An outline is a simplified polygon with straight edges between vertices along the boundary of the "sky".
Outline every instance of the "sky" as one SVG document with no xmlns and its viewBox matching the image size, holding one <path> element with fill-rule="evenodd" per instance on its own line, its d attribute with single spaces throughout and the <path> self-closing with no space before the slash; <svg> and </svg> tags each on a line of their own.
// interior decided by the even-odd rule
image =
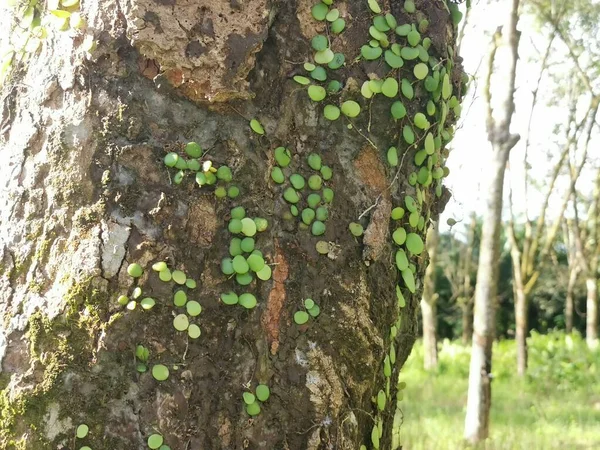
<svg viewBox="0 0 600 450">
<path fill-rule="evenodd" d="M 484 206 L 485 181 L 489 178 L 487 166 L 491 150 L 485 127 L 486 108 L 482 93 L 486 61 L 492 34 L 503 22 L 510 7 L 510 0 L 489 1 L 481 0 L 472 7 L 461 45 L 461 54 L 465 70 L 475 78 L 464 101 L 462 117 L 451 145 L 451 152 L 447 164 L 451 172 L 445 181 L 453 196 L 440 220 L 441 232 L 448 230 L 447 219 L 452 218 L 460 222 L 454 229 L 459 232 L 467 225 L 472 211 L 480 212 Z M 511 152 L 511 157 L 505 180 L 505 199 L 507 198 L 509 182 L 513 192 L 513 202 L 515 214 L 522 217 L 527 209 L 530 217 L 537 218 L 544 193 L 529 186 L 525 195 L 523 158 L 529 118 L 533 96 L 541 64 L 541 60 L 547 44 L 547 38 L 539 33 L 533 18 L 521 14 L 518 27 L 521 32 L 515 99 L 516 109 L 512 123 L 511 132 L 521 134 L 521 140 Z M 560 153 L 560 144 L 563 140 L 553 135 L 553 128 L 567 119 L 568 108 L 565 101 L 549 103 L 553 96 L 553 82 L 546 77 L 542 82 L 539 101 L 534 113 L 530 138 L 529 162 L 531 166 L 530 176 L 543 189 L 547 182 L 548 175 Z M 568 185 L 568 174 L 559 179 L 547 213 L 551 217 L 556 216 Z M 567 71 L 570 61 L 563 56 L 566 49 L 558 41 L 552 53 L 554 63 L 553 72 Z M 593 162 L 582 176 L 577 188 L 584 192 L 590 192 Z M 502 48 L 497 55 L 500 65 L 507 56 Z M 508 217 L 509 211 L 505 200 L 505 217 Z M 492 89 L 492 104 L 494 94 Z"/>
</svg>

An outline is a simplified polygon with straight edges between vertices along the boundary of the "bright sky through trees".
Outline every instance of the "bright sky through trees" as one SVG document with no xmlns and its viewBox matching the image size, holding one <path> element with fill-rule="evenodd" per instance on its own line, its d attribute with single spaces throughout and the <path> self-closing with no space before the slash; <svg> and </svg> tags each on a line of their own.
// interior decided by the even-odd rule
<svg viewBox="0 0 600 450">
<path fill-rule="evenodd" d="M 555 128 L 566 122 L 568 111 L 567 98 L 556 95 L 556 83 L 546 75 L 541 84 L 538 103 L 533 118 L 529 158 L 530 168 L 530 181 L 526 191 L 524 180 L 523 158 L 533 91 L 538 78 L 541 62 L 548 40 L 548 30 L 540 30 L 534 18 L 527 14 L 521 14 L 519 29 L 522 34 L 519 49 L 520 60 L 517 77 L 516 108 L 512 131 L 521 134 L 521 140 L 511 152 L 509 169 L 506 174 L 505 199 L 508 195 L 509 182 L 512 186 L 514 208 L 516 216 L 523 215 L 527 207 L 531 218 L 538 215 L 548 175 L 558 158 L 565 135 L 555 136 Z M 486 166 L 491 149 L 487 138 L 485 124 L 486 111 L 481 89 L 486 70 L 485 59 L 489 49 L 492 34 L 497 28 L 502 17 L 499 9 L 507 7 L 505 1 L 496 2 L 482 0 L 474 3 L 469 15 L 461 50 L 466 72 L 476 76 L 463 105 L 462 118 L 453 142 L 453 148 L 448 164 L 451 172 L 446 183 L 453 195 L 441 219 L 441 231 L 448 230 L 446 219 L 453 218 L 463 222 L 457 226 L 462 230 L 468 223 L 469 213 L 480 211 L 485 199 L 481 198 L 481 181 L 489 176 Z M 552 73 L 564 73 L 562 80 L 567 83 L 572 62 L 568 58 L 564 45 L 556 38 L 550 60 Z M 549 214 L 551 218 L 555 215 L 568 184 L 566 172 L 558 181 L 550 203 Z M 591 174 L 596 162 L 593 150 L 591 160 L 578 183 L 578 189 L 588 193 L 591 188 Z M 597 133 L 590 148 L 597 146 L 600 141 Z M 498 59 L 503 60 L 505 49 L 498 49 Z M 505 202 L 505 215 L 508 214 L 508 202 Z M 581 109 L 588 107 L 587 102 Z"/>
</svg>

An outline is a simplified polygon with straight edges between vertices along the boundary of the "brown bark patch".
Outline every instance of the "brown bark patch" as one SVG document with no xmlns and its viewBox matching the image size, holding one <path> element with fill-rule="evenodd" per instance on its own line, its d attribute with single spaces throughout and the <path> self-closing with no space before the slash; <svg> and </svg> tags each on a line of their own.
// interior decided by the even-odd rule
<svg viewBox="0 0 600 450">
<path fill-rule="evenodd" d="M 384 251 L 388 242 L 389 228 L 389 223 L 392 206 L 391 202 L 388 197 L 382 197 L 373 212 L 371 216 L 370 222 L 364 234 L 363 241 L 365 248 L 363 252 L 363 259 L 366 261 L 377 261 Z"/>
<path fill-rule="evenodd" d="M 369 188 L 373 194 L 379 195 L 385 191 L 388 198 L 389 194 L 387 190 L 387 179 L 384 167 L 380 160 L 377 150 L 370 146 L 365 146 L 354 161 L 354 166 L 357 174 L 361 182 Z"/>
<path fill-rule="evenodd" d="M 387 243 L 389 231 L 389 220 L 392 206 L 388 186 L 388 179 L 383 165 L 376 149 L 371 146 L 365 146 L 354 161 L 354 166 L 357 174 L 362 184 L 366 186 L 374 197 L 373 201 L 375 205 L 371 213 L 370 222 L 365 231 L 363 242 L 365 246 L 363 253 L 363 259 L 367 261 L 375 261 L 382 255 Z"/>
<path fill-rule="evenodd" d="M 188 219 L 186 227 L 187 234 L 191 241 L 197 245 L 203 247 L 207 247 L 211 245 L 218 225 L 215 211 L 213 206 L 207 198 L 201 197 L 197 201 L 190 206 L 188 214 Z"/>
<path fill-rule="evenodd" d="M 322 34 L 325 30 L 325 23 L 317 21 L 313 18 L 311 10 L 316 3 L 314 0 L 298 0 L 297 5 L 297 16 L 302 34 L 308 39 L 312 39 L 317 34 Z"/>
<path fill-rule="evenodd" d="M 267 307 L 261 318 L 261 322 L 269 343 L 272 354 L 276 354 L 279 346 L 279 341 L 281 312 L 286 298 L 286 292 L 284 284 L 288 277 L 289 271 L 289 266 L 280 246 L 278 240 L 275 240 L 275 256 L 274 260 L 276 265 L 273 274 L 273 287 L 269 295 L 267 302 Z"/>
<path fill-rule="evenodd" d="M 154 64 L 163 70 L 168 81 L 190 99 L 197 101 L 226 101 L 233 98 L 249 98 L 247 75 L 254 66 L 256 53 L 260 50 L 268 32 L 269 6 L 267 0 L 250 0 L 243 2 L 200 0 L 192 2 L 178 2 L 175 8 L 171 2 L 151 0 L 129 0 L 130 7 L 125 10 L 128 32 L 133 44 L 145 58 L 154 60 Z M 144 66 L 139 70 L 149 77 L 155 70 Z"/>
</svg>

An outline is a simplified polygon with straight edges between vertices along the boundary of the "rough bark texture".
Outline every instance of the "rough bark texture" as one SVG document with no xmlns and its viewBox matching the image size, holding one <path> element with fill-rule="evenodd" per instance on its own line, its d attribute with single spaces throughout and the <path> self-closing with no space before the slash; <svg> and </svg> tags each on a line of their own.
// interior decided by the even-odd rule
<svg viewBox="0 0 600 450">
<path fill-rule="evenodd" d="M 510 132 L 510 126 L 515 107 L 514 98 L 516 73 L 518 57 L 519 34 L 517 30 L 519 0 L 513 0 L 504 27 L 496 32 L 489 59 L 485 93 L 488 110 L 487 125 L 488 136 L 493 149 L 493 155 L 490 159 L 488 182 L 486 193 L 487 204 L 483 213 L 483 223 L 475 292 L 473 338 L 470 366 L 468 396 L 464 435 L 466 440 L 474 443 L 486 439 L 489 433 L 489 416 L 491 403 L 492 349 L 495 332 L 495 316 L 500 250 L 499 246 L 502 214 L 504 174 L 510 151 L 521 137 Z M 493 110 L 491 100 L 491 85 L 492 73 L 500 80 L 501 86 L 498 90 L 500 108 L 499 112 Z M 499 45 L 505 45 L 510 53 L 510 58 L 500 66 L 495 67 L 495 56 Z"/>
<path fill-rule="evenodd" d="M 437 222 L 429 228 L 427 235 L 427 248 L 429 256 L 429 264 L 426 269 L 424 281 L 423 295 L 421 303 L 424 355 L 424 369 L 431 370 L 436 368 L 438 360 L 436 324 L 437 318 L 436 309 L 437 293 L 435 293 L 435 281 L 436 259 L 438 239 L 438 229 L 439 223 Z"/>
<path fill-rule="evenodd" d="M 311 57 L 310 39 L 325 27 L 311 18 L 309 1 L 108 0 L 82 3 L 83 12 L 99 44 L 91 59 L 86 57 L 80 34 L 54 33 L 4 94 L 0 207 L 0 308 L 4 325 L 0 334 L 0 447 L 38 450 L 72 448 L 76 424 L 87 423 L 91 431 L 84 443 L 95 449 L 144 449 L 150 433 L 160 432 L 171 449 L 356 449 L 368 443 L 377 414 L 384 428 L 380 448 L 390 448 L 397 377 L 417 335 L 417 314 L 426 255 L 410 258 L 417 265 L 417 293 L 405 292 L 406 303 L 397 337 L 389 332 L 400 316 L 395 288 L 399 280 L 389 235 L 389 211 L 416 190 L 407 182 L 415 152 L 400 140 L 401 125 L 389 119 L 391 100 L 378 98 L 368 108 L 357 89 L 368 74 L 385 74 L 383 63 L 353 63 L 367 38 L 371 15 L 366 1 L 351 0 L 338 5 L 347 21 L 346 32 L 331 37 L 332 47 L 346 55 L 347 66 L 332 74 L 346 83 L 341 98 L 360 100 L 366 112 L 356 119 L 328 122 L 322 116 L 322 105 L 309 100 L 305 89 L 290 80 Z M 309 176 L 306 155 L 316 151 L 335 174 L 326 184 L 336 191 L 325 235 L 319 238 L 298 229 L 298 221 L 282 218 L 289 208 L 269 176 L 276 146 L 285 145 L 293 152 L 292 170 Z M 243 205 L 248 215 L 268 218 L 269 229 L 257 236 L 257 245 L 274 268 L 272 280 L 247 286 L 260 302 L 253 311 L 221 304 L 219 294 L 239 287 L 219 270 L 232 236 L 226 229 L 231 207 Z M 166 153 L 189 141 L 199 142 L 215 165 L 229 165 L 241 194 L 236 200 L 216 199 L 211 187 L 198 188 L 189 177 L 176 186 L 162 160 Z M 149 266 L 163 260 L 199 282 L 188 295 L 202 304 L 200 339 L 192 340 L 173 329 L 172 284 L 160 282 Z M 429 18 L 432 51 L 445 61 L 455 32 L 443 2 L 415 1 L 420 17 Z M 161 363 L 171 367 L 170 379 L 158 383 L 150 373 L 136 373 L 134 350 L 138 343 L 150 349 L 150 365 Z M 269 384 L 272 394 L 259 416 L 251 419 L 245 412 L 241 393 L 259 383 Z M 151 311 L 126 311 L 115 302 L 120 294 L 130 294 L 136 285 L 158 302 Z M 297 327 L 291 318 L 308 296 L 321 306 L 321 316 Z M 423 215 L 435 219 L 444 206 L 431 187 L 423 190 Z M 352 237 L 347 226 L 373 204 L 378 205 L 363 216 L 365 239 Z M 397 144 L 404 165 L 398 170 L 384 163 L 386 148 Z M 427 103 L 427 93 L 418 88 L 414 101 L 405 103 L 411 117 Z M 388 407 L 380 414 L 371 399 L 382 389 L 388 391 Z M 391 377 L 384 377 L 384 359 L 395 346 L 396 359 Z M 127 266 L 135 261 L 147 270 L 137 281 L 127 275 Z M 247 123 L 256 116 L 267 130 L 263 137 L 253 133 Z M 400 23 L 411 20 L 396 1 L 390 7 Z M 314 244 L 321 239 L 330 243 L 329 257 L 318 254 Z M 455 92 L 461 91 L 459 61 L 452 76 Z"/>
</svg>

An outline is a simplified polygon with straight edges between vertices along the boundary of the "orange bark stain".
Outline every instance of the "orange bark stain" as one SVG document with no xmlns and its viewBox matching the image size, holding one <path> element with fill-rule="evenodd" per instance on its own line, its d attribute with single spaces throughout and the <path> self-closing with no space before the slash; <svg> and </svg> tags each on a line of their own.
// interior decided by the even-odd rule
<svg viewBox="0 0 600 450">
<path fill-rule="evenodd" d="M 275 240 L 275 268 L 273 272 L 273 287 L 269 295 L 267 302 L 267 307 L 262 316 L 261 322 L 269 343 L 272 355 L 276 354 L 279 346 L 281 312 L 286 298 L 286 294 L 284 282 L 287 280 L 289 272 L 289 266 L 280 246 L 278 240 Z"/>
<path fill-rule="evenodd" d="M 373 193 L 379 194 L 386 190 L 387 193 L 387 179 L 385 170 L 376 149 L 371 146 L 365 146 L 354 161 L 354 166 L 360 179 L 364 185 L 368 186 Z M 389 196 L 389 193 L 388 193 L 383 195 Z"/>
</svg>

